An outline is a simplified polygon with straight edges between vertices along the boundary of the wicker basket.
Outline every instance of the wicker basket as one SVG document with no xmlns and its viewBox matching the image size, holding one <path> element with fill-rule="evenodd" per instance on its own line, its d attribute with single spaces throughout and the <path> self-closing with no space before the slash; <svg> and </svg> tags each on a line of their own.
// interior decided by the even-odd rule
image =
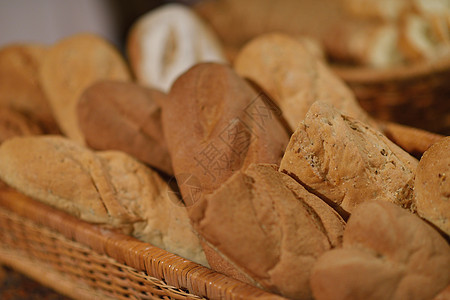
<svg viewBox="0 0 450 300">
<path fill-rule="evenodd" d="M 137 240 L 131 237 L 81 221 L 63 212 L 59 211 L 27 197 L 8 187 L 1 187 L 0 192 L 0 263 L 11 267 L 45 285 L 50 287 L 63 294 L 76 299 L 251 299 L 284 299 L 218 273 L 163 250 Z"/>
<path fill-rule="evenodd" d="M 450 57 L 433 63 L 423 63 L 414 65 L 382 70 L 377 70 L 366 68 L 334 67 L 335 72 L 347 83 L 354 92 L 364 109 L 378 119 L 407 125 L 450 136 Z"/>
<path fill-rule="evenodd" d="M 0 183 L 0 264 L 7 265 L 47 286 L 63 294 L 76 299 L 260 299 L 286 299 L 233 279 L 146 243 L 141 242 L 129 236 L 88 223 L 32 199 Z M 432 144 L 443 136 L 393 123 L 383 123 L 384 131 L 396 142 L 406 150 L 419 156 Z"/>
</svg>

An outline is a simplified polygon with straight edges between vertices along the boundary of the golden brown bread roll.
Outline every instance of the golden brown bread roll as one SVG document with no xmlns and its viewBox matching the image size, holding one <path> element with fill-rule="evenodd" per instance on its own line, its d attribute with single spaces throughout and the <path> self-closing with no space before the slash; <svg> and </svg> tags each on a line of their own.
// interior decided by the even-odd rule
<svg viewBox="0 0 450 300">
<path fill-rule="evenodd" d="M 194 66 L 176 80 L 170 92 L 169 97 L 162 107 L 163 111 L 163 127 L 172 162 L 174 172 L 180 187 L 181 193 L 186 204 L 190 205 L 203 195 L 211 192 L 217 188 L 234 172 L 240 169 L 244 169 L 252 163 L 272 163 L 279 164 L 288 140 L 288 136 L 277 117 L 278 112 L 266 104 L 265 95 L 255 92 L 246 81 L 240 77 L 228 66 L 214 63 L 203 63 Z M 182 184 L 189 178 L 198 182 L 197 188 L 198 194 L 192 195 L 195 184 Z"/>
<path fill-rule="evenodd" d="M 45 132 L 52 133 L 57 133 L 58 129 L 49 104 L 39 81 L 39 72 L 46 55 L 48 51 L 46 47 L 38 44 L 10 44 L 0 49 L 0 106 L 12 109 L 20 113 L 43 128 Z"/>
<path fill-rule="evenodd" d="M 166 100 L 167 95 L 155 90 L 139 86 L 135 83 L 106 80 L 102 80 L 95 83 L 85 90 L 78 103 L 77 110 L 80 129 L 86 141 L 87 145 L 97 150 L 121 150 L 154 167 L 168 174 L 172 174 L 171 162 L 162 129 L 161 118 L 161 110 L 158 104 Z"/>
<path fill-rule="evenodd" d="M 0 107 L 0 144 L 6 140 L 13 137 L 17 136 L 36 135 L 42 134 L 41 128 L 35 123 L 31 120 L 26 117 L 22 114 L 13 110 L 4 107 Z"/>
<path fill-rule="evenodd" d="M 362 204 L 355 209 L 346 226 L 344 233 L 343 248 L 332 250 L 319 257 L 312 270 L 311 283 L 314 298 L 318 300 L 333 299 L 360 300 L 394 299 L 392 300 L 409 299 L 421 300 L 432 299 L 450 284 L 450 248 L 447 242 L 430 226 L 414 215 L 390 203 L 382 201 L 369 201 Z"/>
<path fill-rule="evenodd" d="M 72 139 L 84 145 L 84 138 L 80 130 L 77 119 L 76 109 L 77 103 L 83 91 L 89 86 L 98 80 L 103 79 L 121 80 L 125 81 L 130 80 L 130 75 L 126 63 L 114 46 L 102 38 L 93 34 L 84 33 L 68 37 L 58 42 L 49 49 L 40 72 L 40 81 L 49 100 L 56 119 L 63 133 Z"/>
<path fill-rule="evenodd" d="M 391 202 L 406 208 L 413 210 L 413 191 L 415 171 L 418 163 L 416 159 L 393 143 L 381 133 L 361 122 L 345 115 L 326 103 L 316 102 L 311 107 L 304 121 L 298 127 L 292 136 L 280 165 L 280 170 L 290 175 L 298 181 L 344 214 L 351 213 L 354 208 L 361 203 L 373 199 Z"/>
<path fill-rule="evenodd" d="M 423 155 L 419 162 L 416 173 L 414 193 L 415 192 L 417 212 L 421 217 L 429 221 L 439 228 L 448 235 L 450 236 L 450 137 L 446 137 L 431 146 Z"/>
<path fill-rule="evenodd" d="M 249 282 L 292 299 L 311 299 L 309 283 L 310 271 L 317 258 L 326 251 L 341 244 L 344 222 L 336 212 L 319 198 L 310 193 L 288 176 L 277 171 L 276 166 L 252 164 L 245 170 L 240 170 L 230 177 L 220 188 L 203 198 L 189 213 L 194 226 L 206 242 L 246 277 Z M 210 260 L 210 266 L 216 267 Z"/>
<path fill-rule="evenodd" d="M 349 88 L 325 66 L 325 64 L 307 50 L 298 40 L 282 34 L 265 34 L 254 39 L 241 50 L 235 59 L 234 66 L 238 74 L 249 79 L 257 84 L 271 96 L 280 108 L 292 131 L 293 131 L 304 118 L 312 103 L 316 101 L 323 101 L 333 105 L 343 112 L 362 121 L 376 126 L 374 122 L 360 106 Z"/>
<path fill-rule="evenodd" d="M 9 139 L 0 146 L 0 178 L 10 186 L 31 197 L 76 216 L 83 220 L 117 228 L 138 238 L 202 264 L 207 264 L 197 236 L 193 231 L 185 208 L 169 197 L 170 189 L 157 173 L 146 167 L 127 155 L 117 151 L 93 152 L 71 140 L 57 136 L 43 136 L 39 137 L 26 137 Z"/>
<path fill-rule="evenodd" d="M 207 24 L 201 20 L 191 8 L 181 4 L 171 3 L 155 9 L 140 17 L 135 23 L 130 32 L 127 46 L 130 62 L 138 82 L 146 86 L 168 92 L 171 86 L 177 77 L 194 65 L 201 62 L 215 62 L 226 63 L 226 59 L 219 41 L 215 34 Z"/>
</svg>

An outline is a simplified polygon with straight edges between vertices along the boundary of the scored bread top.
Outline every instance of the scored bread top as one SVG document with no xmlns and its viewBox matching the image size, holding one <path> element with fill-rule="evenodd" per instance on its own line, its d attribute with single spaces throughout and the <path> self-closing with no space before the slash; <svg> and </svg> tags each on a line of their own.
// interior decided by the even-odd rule
<svg viewBox="0 0 450 300">
<path fill-rule="evenodd" d="M 191 226 L 185 207 L 170 197 L 172 191 L 156 172 L 151 170 L 128 155 L 119 151 L 94 152 L 66 138 L 58 136 L 41 136 L 39 137 L 23 137 L 9 139 L 0 146 L 0 178 L 10 186 L 14 187 L 20 192 L 44 203 L 62 210 L 88 222 L 97 223 L 103 226 L 116 228 L 141 240 L 162 248 L 202 264 L 208 265 L 198 239 Z"/>
<path fill-rule="evenodd" d="M 195 228 L 207 242 L 212 247 L 238 270 L 253 280 L 255 284 L 271 291 L 293 299 L 311 299 L 309 284 L 310 271 L 318 256 L 331 248 L 340 246 L 345 223 L 335 211 L 319 198 L 310 193 L 288 176 L 277 171 L 277 166 L 252 164 L 245 170 L 240 170 L 230 177 L 221 187 L 198 202 L 190 212 L 190 216 Z M 211 266 L 215 266 L 208 256 Z"/>
<path fill-rule="evenodd" d="M 198 197 L 211 192 L 220 186 L 232 173 L 253 163 L 279 163 L 288 141 L 288 135 L 278 119 L 279 112 L 274 107 L 267 104 L 265 95 L 257 92 L 243 79 L 236 74 L 229 66 L 213 63 L 202 63 L 195 66 L 179 77 L 173 86 L 166 102 L 162 105 L 163 113 L 163 129 L 172 160 L 173 169 L 178 181 L 183 198 L 187 205 L 194 203 Z M 199 182 L 196 184 L 183 184 L 182 180 L 183 176 Z M 196 188 L 198 193 L 192 196 L 191 191 Z"/>
</svg>

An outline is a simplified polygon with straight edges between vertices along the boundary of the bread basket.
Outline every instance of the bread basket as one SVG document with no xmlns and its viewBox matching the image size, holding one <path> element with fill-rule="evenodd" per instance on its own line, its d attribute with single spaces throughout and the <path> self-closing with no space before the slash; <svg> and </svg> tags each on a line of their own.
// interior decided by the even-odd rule
<svg viewBox="0 0 450 300">
<path fill-rule="evenodd" d="M 263 299 L 283 298 L 263 291 L 257 288 L 233 279 L 175 255 L 125 235 L 90 224 L 27 197 L 10 188 L 2 186 L 0 192 L 0 264 L 6 265 L 67 296 L 78 299 Z"/>
<path fill-rule="evenodd" d="M 380 70 L 361 67 L 351 67 L 335 66 L 333 70 L 351 87 L 364 109 L 377 118 L 386 121 L 391 121 L 450 136 L 450 57 L 442 59 L 426 63 L 420 63 L 408 66 L 395 67 Z"/>
<path fill-rule="evenodd" d="M 283 299 L 282 297 L 269 293 L 226 276 L 146 243 L 141 242 L 129 236 L 91 224 L 34 200 L 4 185 L 0 185 L 0 252 L 0 264 L 6 265 L 65 295 L 77 299 L 272 299 Z M 393 123 L 384 123 L 385 131 L 404 148 L 419 155 L 442 136 Z"/>
</svg>

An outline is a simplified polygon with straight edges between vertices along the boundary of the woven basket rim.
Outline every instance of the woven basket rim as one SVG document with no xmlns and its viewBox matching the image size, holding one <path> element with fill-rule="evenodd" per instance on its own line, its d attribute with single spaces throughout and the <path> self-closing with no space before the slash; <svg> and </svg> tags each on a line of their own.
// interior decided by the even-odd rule
<svg viewBox="0 0 450 300">
<path fill-rule="evenodd" d="M 377 83 L 382 82 L 403 81 L 414 80 L 430 76 L 442 74 L 450 74 L 450 55 L 437 60 L 415 63 L 416 64 L 397 66 L 390 68 L 377 69 L 363 66 L 342 66 L 344 65 L 331 64 L 331 67 L 334 72 L 345 81 L 355 83 Z"/>
<path fill-rule="evenodd" d="M 0 185 L 0 203 L 1 207 L 37 224 L 61 234 L 71 240 L 87 247 L 101 255 L 105 255 L 115 260 L 119 263 L 133 268 L 138 271 L 146 272 L 150 276 L 164 281 L 171 286 L 188 290 L 194 295 L 211 299 L 251 299 L 263 298 L 284 299 L 283 297 L 270 293 L 222 274 L 152 245 L 138 240 L 115 230 L 107 229 L 99 225 L 88 223 L 57 209 L 33 199 L 8 186 Z"/>
</svg>

